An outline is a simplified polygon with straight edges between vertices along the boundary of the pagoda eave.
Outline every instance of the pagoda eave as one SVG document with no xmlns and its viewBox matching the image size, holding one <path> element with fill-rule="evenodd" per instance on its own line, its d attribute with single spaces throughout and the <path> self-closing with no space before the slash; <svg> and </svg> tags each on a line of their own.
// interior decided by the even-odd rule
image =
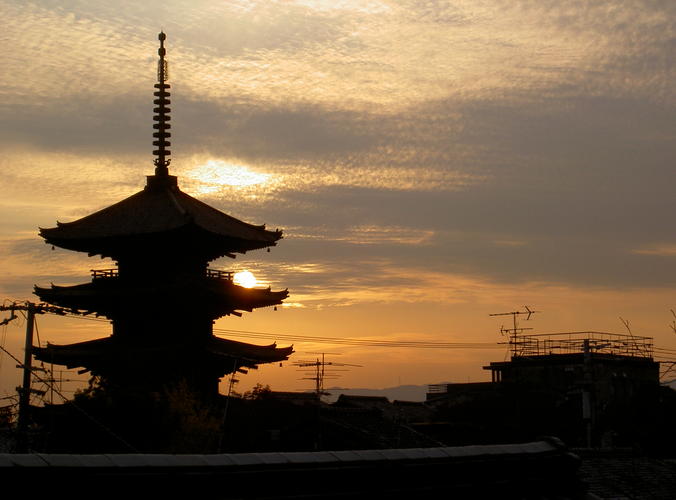
<svg viewBox="0 0 676 500">
<path fill-rule="evenodd" d="M 45 347 L 34 347 L 34 355 L 37 360 L 73 368 L 83 368 L 95 374 L 105 374 L 117 370 L 124 369 L 125 364 L 120 362 L 132 359 L 139 361 L 147 360 L 146 365 L 158 365 L 166 361 L 166 365 L 171 365 L 172 361 L 189 355 L 184 345 L 180 344 L 155 343 L 147 344 L 132 343 L 121 341 L 112 336 L 94 340 L 64 345 L 49 344 Z M 292 346 L 279 348 L 274 344 L 263 346 L 219 338 L 211 336 L 197 355 L 202 361 L 221 376 L 228 374 L 241 367 L 255 368 L 260 364 L 286 361 L 294 351 Z"/>
<path fill-rule="evenodd" d="M 246 288 L 235 284 L 228 280 L 206 278 L 191 282 L 184 281 L 171 284 L 163 283 L 155 284 L 151 283 L 141 284 L 125 282 L 119 278 L 98 279 L 90 283 L 70 286 L 52 285 L 48 288 L 34 286 L 34 292 L 42 301 L 76 311 L 93 312 L 114 319 L 123 311 L 127 310 L 133 303 L 145 303 L 147 308 L 157 303 L 164 309 L 169 304 L 196 306 L 205 311 L 213 319 L 243 311 L 251 312 L 255 309 L 279 305 L 289 296 L 288 290 L 274 291 L 268 288 Z"/>
<path fill-rule="evenodd" d="M 275 343 L 266 346 L 262 346 L 220 338 L 212 337 L 209 343 L 209 351 L 214 355 L 220 358 L 238 359 L 244 362 L 256 364 L 260 364 L 285 361 L 294 351 L 292 346 L 282 348 L 278 348 Z"/>
<path fill-rule="evenodd" d="M 219 256 L 231 253 L 244 253 L 248 251 L 273 246 L 282 236 L 282 230 L 269 231 L 262 225 L 249 224 L 224 213 L 182 192 L 175 183 L 163 182 L 172 177 L 150 176 L 148 186 L 143 190 L 117 203 L 83 218 L 67 223 L 59 223 L 53 228 L 40 228 L 40 234 L 48 244 L 72 250 L 116 258 L 117 254 L 159 246 L 180 254 L 171 244 L 183 241 L 189 250 L 205 249 L 205 254 Z M 186 235 L 199 240 L 182 240 Z"/>
<path fill-rule="evenodd" d="M 277 240 L 282 238 L 281 230 L 274 238 L 259 240 L 247 240 L 211 232 L 189 222 L 183 225 L 161 232 L 138 234 L 129 234 L 121 236 L 108 236 L 81 238 L 64 237 L 51 229 L 40 229 L 40 234 L 44 239 L 46 244 L 69 250 L 86 253 L 90 256 L 99 255 L 103 258 L 110 258 L 117 261 L 132 255 L 137 256 L 145 254 L 152 256 L 157 255 L 160 249 L 172 248 L 172 255 L 195 255 L 206 262 L 222 257 L 235 258 L 235 254 L 244 254 L 250 251 L 277 246 Z"/>
</svg>

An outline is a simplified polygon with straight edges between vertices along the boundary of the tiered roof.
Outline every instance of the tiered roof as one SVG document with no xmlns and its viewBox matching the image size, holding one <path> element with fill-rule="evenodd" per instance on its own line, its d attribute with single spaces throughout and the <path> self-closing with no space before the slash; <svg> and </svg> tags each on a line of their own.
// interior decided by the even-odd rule
<svg viewBox="0 0 676 500">
<path fill-rule="evenodd" d="M 111 367 L 119 367 L 120 360 L 137 358 L 147 365 L 152 364 L 153 360 L 165 360 L 177 351 L 174 346 L 165 342 L 139 343 L 132 346 L 114 337 L 108 337 L 66 345 L 47 344 L 47 347 L 34 347 L 33 351 L 36 359 L 41 361 L 65 366 L 70 369 L 84 366 L 95 375 L 109 371 Z M 204 363 L 222 367 L 222 376 L 242 367 L 256 368 L 258 364 L 285 361 L 293 352 L 293 346 L 278 348 L 275 343 L 264 346 L 256 345 L 210 336 L 205 347 Z M 189 354 L 184 349 L 179 352 L 183 355 Z"/>
<path fill-rule="evenodd" d="M 57 223 L 57 227 L 40 230 L 40 234 L 48 244 L 105 257 L 117 258 L 130 252 L 142 251 L 154 240 L 160 243 L 167 237 L 171 238 L 190 234 L 192 248 L 201 245 L 207 261 L 223 256 L 234 257 L 233 253 L 244 253 L 251 250 L 273 246 L 282 236 L 282 232 L 265 230 L 265 225 L 258 226 L 246 223 L 222 212 L 190 196 L 179 189 L 173 176 L 165 177 L 151 176 L 145 189 L 109 207 L 70 223 Z M 168 246 L 165 251 L 171 252 L 172 247 Z"/>
<path fill-rule="evenodd" d="M 40 229 L 40 234 L 47 243 L 67 249 L 86 252 L 93 255 L 116 258 L 127 253 L 142 251 L 155 243 L 165 244 L 167 234 L 174 240 L 190 237 L 192 247 L 201 247 L 204 256 L 209 260 L 224 256 L 234 257 L 233 253 L 244 253 L 250 250 L 274 246 L 282 236 L 281 230 L 269 231 L 263 226 L 251 225 L 228 215 L 182 192 L 178 187 L 176 177 L 169 175 L 170 137 L 170 86 L 166 81 L 168 73 L 164 43 L 166 36 L 162 31 L 158 37 L 160 41 L 158 68 L 158 82 L 155 86 L 154 131 L 153 135 L 155 175 L 149 176 L 144 190 L 118 203 L 78 220 L 68 223 L 58 223 L 56 228 Z M 166 247 L 166 251 L 171 252 L 171 247 Z"/>
<path fill-rule="evenodd" d="M 241 315 L 238 311 L 251 311 L 256 308 L 266 307 L 279 305 L 289 295 L 287 290 L 273 291 L 269 288 L 248 288 L 237 285 L 232 280 L 204 277 L 195 277 L 183 275 L 159 282 L 152 280 L 141 280 L 131 284 L 116 277 L 96 279 L 89 283 L 70 286 L 35 287 L 34 292 L 43 301 L 80 312 L 90 313 L 94 312 L 114 320 L 125 313 L 131 304 L 143 303 L 147 305 L 157 302 L 166 304 L 178 298 L 185 308 L 188 304 L 199 303 L 204 311 L 208 311 L 212 320 L 230 314 Z"/>
<path fill-rule="evenodd" d="M 282 236 L 282 232 L 243 222 L 192 197 L 180 190 L 175 176 L 169 175 L 170 98 L 164 45 L 165 35 L 161 32 L 154 116 L 154 175 L 148 176 L 146 188 L 115 204 L 75 221 L 39 230 L 47 244 L 118 260 L 118 269 L 94 271 L 92 282 L 73 286 L 35 287 L 35 293 L 44 301 L 80 312 L 101 314 L 112 320 L 114 333 L 111 337 L 67 345 L 49 345 L 35 350 L 37 359 L 71 367 L 84 367 L 94 373 L 125 375 L 125 371 L 141 370 L 157 364 L 162 376 L 170 365 L 172 377 L 185 356 L 206 377 L 218 377 L 242 367 L 286 360 L 293 351 L 293 347 L 260 346 L 213 337 L 211 321 L 222 316 L 280 304 L 289 295 L 287 290 L 274 292 L 267 288 L 244 288 L 233 283 L 231 274 L 207 269 L 207 263 L 216 258 L 273 246 Z M 177 311 L 187 312 L 179 323 L 170 315 Z"/>
</svg>

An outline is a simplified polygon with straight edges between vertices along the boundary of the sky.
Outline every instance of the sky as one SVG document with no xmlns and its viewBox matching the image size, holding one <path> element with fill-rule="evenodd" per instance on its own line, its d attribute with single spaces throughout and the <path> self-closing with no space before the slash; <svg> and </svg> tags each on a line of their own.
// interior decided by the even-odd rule
<svg viewBox="0 0 676 500">
<path fill-rule="evenodd" d="M 240 389 L 261 383 L 277 390 L 300 390 L 313 386 L 292 363 L 326 354 L 328 360 L 356 365 L 330 382 L 344 387 L 383 388 L 397 385 L 489 380 L 486 363 L 504 360 L 507 352 L 499 329 L 511 319 L 490 314 L 520 310 L 526 305 L 538 311 L 527 324 L 535 333 L 589 330 L 628 333 L 620 318 L 628 321 L 633 334 L 654 337 L 657 347 L 676 350 L 672 310 L 676 305 L 676 168 L 676 3 L 672 1 L 492 0 L 328 0 L 54 1 L 0 0 L 4 19 L 0 55 L 0 299 L 33 301 L 32 286 L 88 282 L 90 269 L 111 267 L 113 263 L 46 246 L 37 229 L 74 220 L 139 191 L 152 170 L 152 86 L 156 80 L 157 32 L 166 31 L 172 100 L 172 171 L 185 192 L 247 222 L 283 229 L 285 238 L 269 253 L 260 250 L 211 263 L 213 268 L 252 272 L 262 285 L 291 292 L 285 306 L 218 320 L 216 330 L 232 339 L 268 344 L 278 335 L 349 339 L 483 344 L 473 349 L 376 347 L 293 341 L 296 354 L 283 366 L 267 366 L 240 378 Z M 40 316 L 40 342 L 67 343 L 109 335 L 108 323 Z M 0 361 L 0 397 L 10 396 L 21 375 L 6 355 Z M 22 358 L 23 326 L 20 320 L 0 330 L 4 347 Z M 243 332 L 264 332 L 268 338 L 255 338 Z"/>
</svg>

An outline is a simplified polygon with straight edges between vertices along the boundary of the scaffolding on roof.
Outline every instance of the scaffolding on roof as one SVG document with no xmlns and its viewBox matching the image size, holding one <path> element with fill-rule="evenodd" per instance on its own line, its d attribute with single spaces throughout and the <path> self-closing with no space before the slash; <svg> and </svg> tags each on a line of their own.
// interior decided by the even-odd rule
<svg viewBox="0 0 676 500">
<path fill-rule="evenodd" d="M 575 354 L 587 351 L 597 354 L 602 354 L 652 359 L 654 346 L 652 337 L 592 331 L 573 332 L 551 333 L 524 335 L 511 335 L 508 343 L 510 347 L 512 358 L 519 358 L 560 354 Z"/>
</svg>

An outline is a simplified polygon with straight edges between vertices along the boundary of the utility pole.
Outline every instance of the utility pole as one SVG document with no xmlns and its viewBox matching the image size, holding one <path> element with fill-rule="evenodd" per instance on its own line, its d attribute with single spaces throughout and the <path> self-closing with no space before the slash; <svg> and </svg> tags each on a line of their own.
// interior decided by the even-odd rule
<svg viewBox="0 0 676 500">
<path fill-rule="evenodd" d="M 32 393 L 44 394 L 44 392 L 31 389 L 31 382 L 33 369 L 32 364 L 33 339 L 34 335 L 35 314 L 53 313 L 60 315 L 65 315 L 73 312 L 64 308 L 42 304 L 27 302 L 14 302 L 9 305 L 0 305 L 0 311 L 10 311 L 11 316 L 0 323 L 6 324 L 17 318 L 16 311 L 26 311 L 26 325 L 24 351 L 24 360 L 22 365 L 16 366 L 23 369 L 22 387 L 16 387 L 19 394 L 19 406 L 17 428 L 18 432 L 17 441 L 17 452 L 26 453 L 29 447 L 28 436 L 30 405 L 30 397 Z"/>
<path fill-rule="evenodd" d="M 325 361 L 325 353 L 316 353 L 321 355 L 321 361 L 319 357 L 312 361 L 298 361 L 293 363 L 293 365 L 303 368 L 314 368 L 313 372 L 307 374 L 311 377 L 305 377 L 301 380 L 313 380 L 315 383 L 315 391 L 319 402 L 321 396 L 327 394 L 324 391 L 324 381 L 327 376 L 325 367 L 329 366 L 330 367 L 361 367 L 362 365 Z M 342 371 L 333 369 L 329 376 L 333 375 L 333 371 Z"/>
<path fill-rule="evenodd" d="M 582 417 L 585 424 L 586 436 L 586 442 L 587 448 L 592 448 L 592 427 L 593 423 L 591 393 L 593 379 L 592 381 L 591 356 L 591 348 L 589 339 L 584 339 L 583 344 L 584 375 L 582 397 Z"/>
<path fill-rule="evenodd" d="M 316 402 L 315 425 L 315 436 L 314 449 L 318 450 L 322 449 L 322 442 L 321 419 L 320 415 L 321 411 L 321 396 L 328 394 L 324 390 L 324 381 L 327 375 L 326 370 L 327 366 L 331 367 L 335 366 L 344 367 L 361 367 L 361 365 L 325 361 L 325 353 L 314 353 L 321 354 L 321 361 L 318 357 L 313 361 L 297 361 L 292 364 L 301 368 L 311 368 L 315 371 L 307 374 L 311 377 L 303 377 L 302 380 L 314 380 L 315 384 Z"/>
<path fill-rule="evenodd" d="M 32 353 L 35 316 L 36 309 L 35 304 L 28 302 L 26 305 L 26 323 L 25 346 L 23 369 L 23 379 L 22 386 L 17 389 L 19 393 L 18 435 L 17 448 L 20 453 L 24 453 L 28 452 L 28 430 L 31 387 Z"/>
</svg>

